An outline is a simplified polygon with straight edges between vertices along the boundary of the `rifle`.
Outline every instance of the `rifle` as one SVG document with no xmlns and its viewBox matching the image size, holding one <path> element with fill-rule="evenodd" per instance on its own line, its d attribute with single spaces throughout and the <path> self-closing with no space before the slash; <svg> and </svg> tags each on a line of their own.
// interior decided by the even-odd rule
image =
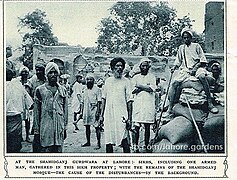
<svg viewBox="0 0 237 180">
<path fill-rule="evenodd" d="M 122 122 L 125 123 L 126 123 L 126 129 L 132 132 L 133 133 L 137 133 L 135 130 L 128 126 L 129 124 L 128 125 L 129 122 L 127 121 L 129 120 L 124 117 L 122 117 Z"/>
</svg>

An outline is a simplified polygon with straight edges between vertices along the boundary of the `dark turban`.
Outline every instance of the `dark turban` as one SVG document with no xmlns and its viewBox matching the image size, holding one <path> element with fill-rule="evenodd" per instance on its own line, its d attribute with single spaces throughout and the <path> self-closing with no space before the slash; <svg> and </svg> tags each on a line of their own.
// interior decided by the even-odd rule
<svg viewBox="0 0 237 180">
<path fill-rule="evenodd" d="M 125 67 L 126 62 L 124 61 L 125 60 L 119 57 L 117 58 L 113 58 L 115 59 L 111 60 L 110 64 L 111 70 L 113 70 L 115 66 L 118 62 L 121 62 L 122 64 L 123 70 Z"/>
<path fill-rule="evenodd" d="M 35 68 L 44 69 L 45 69 L 46 65 L 43 63 L 37 63 L 36 65 L 35 63 Z"/>
<path fill-rule="evenodd" d="M 14 73 L 12 69 L 8 67 L 6 67 L 6 79 L 7 81 L 11 81 L 14 75 Z"/>
<path fill-rule="evenodd" d="M 6 67 L 8 71 L 12 71 L 13 75 L 14 78 L 16 76 L 16 72 L 15 65 L 11 60 L 7 60 L 6 63 Z"/>
</svg>

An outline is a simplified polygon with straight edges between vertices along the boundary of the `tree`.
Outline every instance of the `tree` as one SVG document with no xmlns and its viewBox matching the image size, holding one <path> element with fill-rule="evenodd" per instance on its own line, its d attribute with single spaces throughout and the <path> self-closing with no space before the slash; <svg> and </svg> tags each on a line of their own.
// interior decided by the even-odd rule
<svg viewBox="0 0 237 180">
<path fill-rule="evenodd" d="M 38 9 L 37 9 L 30 13 L 29 13 L 22 17 L 18 17 L 19 21 L 18 28 L 18 32 L 23 35 L 22 43 L 22 47 L 23 47 L 25 52 L 24 53 L 21 59 L 22 59 L 23 63 L 31 69 L 33 68 L 29 65 L 33 60 L 33 45 L 36 44 L 47 45 L 49 46 L 58 45 L 58 40 L 56 36 L 55 38 L 52 32 L 52 26 L 48 20 L 46 18 L 46 12 L 44 12 Z"/>
<path fill-rule="evenodd" d="M 138 50 L 138 55 L 172 55 L 176 54 L 179 45 L 182 43 L 180 35 L 181 30 L 186 26 L 192 27 L 192 21 L 187 15 L 181 19 L 177 19 L 176 10 L 170 7 L 167 2 L 153 3 L 155 2 L 117 2 L 110 10 L 110 16 L 102 20 L 98 28 L 99 34 L 97 41 L 98 48 L 104 52 L 115 53 L 130 53 L 135 54 Z"/>
</svg>

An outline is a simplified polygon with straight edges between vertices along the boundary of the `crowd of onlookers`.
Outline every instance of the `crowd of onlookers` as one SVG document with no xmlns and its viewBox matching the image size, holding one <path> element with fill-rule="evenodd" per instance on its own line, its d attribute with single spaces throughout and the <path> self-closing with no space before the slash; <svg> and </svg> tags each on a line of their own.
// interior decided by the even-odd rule
<svg viewBox="0 0 237 180">
<path fill-rule="evenodd" d="M 7 59 L 6 66 L 6 121 L 7 143 L 7 153 L 20 152 L 21 148 L 22 136 L 22 119 L 25 123 L 26 141 L 31 142 L 34 153 L 51 152 L 63 152 L 63 144 L 66 137 L 67 139 L 68 113 L 68 108 L 71 108 L 73 115 L 73 123 L 75 127 L 75 131 L 79 130 L 77 123 L 81 118 L 85 129 L 86 142 L 81 147 L 91 146 L 91 125 L 96 129 L 97 146 L 94 149 L 101 149 L 101 132 L 105 133 L 104 134 L 106 153 L 113 153 L 113 146 L 120 146 L 126 153 L 131 152 L 131 144 L 138 146 L 139 144 L 140 133 L 141 126 L 144 130 L 144 143 L 146 148 L 150 141 L 151 126 L 157 123 L 157 112 L 165 111 L 161 107 L 161 95 L 164 94 L 163 89 L 169 89 L 166 87 L 161 87 L 159 81 L 162 77 L 155 77 L 150 71 L 152 61 L 148 58 L 143 57 L 137 65 L 137 70 L 131 73 L 131 69 L 126 63 L 124 59 L 118 57 L 111 60 L 110 67 L 112 71 L 111 75 L 107 74 L 102 78 L 96 79 L 93 73 L 83 74 L 79 72 L 76 75 L 76 81 L 70 85 L 68 81 L 69 75 L 61 73 L 57 64 L 53 62 L 35 64 L 35 74 L 29 78 L 29 69 L 25 66 L 21 66 L 17 74 L 13 63 Z M 175 103 L 179 100 L 180 96 L 185 95 L 185 91 L 182 91 L 182 84 L 188 80 L 202 82 L 203 100 L 207 105 L 208 110 L 212 113 L 218 113 L 218 110 L 213 103 L 212 91 L 222 92 L 224 87 L 221 83 L 220 78 L 220 64 L 214 63 L 211 67 L 211 73 L 206 70 L 207 61 L 203 52 L 199 44 L 191 42 L 192 36 L 192 32 L 188 29 L 184 29 L 181 34 L 185 44 L 180 45 L 174 66 L 171 70 L 171 75 L 176 70 L 177 74 L 173 78 L 169 92 L 169 105 L 167 112 L 164 116 L 172 116 L 172 109 Z M 32 129 L 30 123 L 30 118 L 33 118 Z M 34 138 L 32 142 L 29 137 L 30 133 Z M 207 78 L 211 74 L 212 82 Z M 72 99 L 69 107 L 68 99 Z M 140 149 L 135 149 L 136 153 Z"/>
</svg>

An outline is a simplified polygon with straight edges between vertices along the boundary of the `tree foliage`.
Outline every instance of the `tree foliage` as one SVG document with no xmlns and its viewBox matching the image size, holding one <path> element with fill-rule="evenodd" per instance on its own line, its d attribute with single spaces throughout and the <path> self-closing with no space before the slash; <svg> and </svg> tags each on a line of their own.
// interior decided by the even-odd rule
<svg viewBox="0 0 237 180">
<path fill-rule="evenodd" d="M 172 55 L 176 54 L 178 46 L 183 42 L 180 36 L 181 30 L 186 26 L 191 27 L 193 21 L 187 16 L 185 16 L 181 19 L 177 19 L 176 10 L 170 7 L 167 2 L 153 3 L 155 2 L 117 2 L 110 10 L 110 16 L 102 20 L 98 28 L 99 34 L 97 41 L 98 49 L 110 53 L 120 53 L 122 54 L 127 53 L 134 54 L 138 52 L 138 55 Z M 195 33 L 195 37 L 199 37 L 198 41 L 201 38 Z"/>
<path fill-rule="evenodd" d="M 23 37 L 22 42 L 22 47 L 24 48 L 25 52 L 22 57 L 22 59 L 26 66 L 31 66 L 27 63 L 29 63 L 32 61 L 33 51 L 33 45 L 36 44 L 48 45 L 49 46 L 56 45 L 58 44 L 58 40 L 53 34 L 52 30 L 52 26 L 48 20 L 45 18 L 47 17 L 46 12 L 44 12 L 38 9 L 37 9 L 30 13 L 29 13 L 22 17 L 18 17 L 19 21 L 18 28 L 18 32 L 23 35 L 21 36 Z"/>
</svg>

